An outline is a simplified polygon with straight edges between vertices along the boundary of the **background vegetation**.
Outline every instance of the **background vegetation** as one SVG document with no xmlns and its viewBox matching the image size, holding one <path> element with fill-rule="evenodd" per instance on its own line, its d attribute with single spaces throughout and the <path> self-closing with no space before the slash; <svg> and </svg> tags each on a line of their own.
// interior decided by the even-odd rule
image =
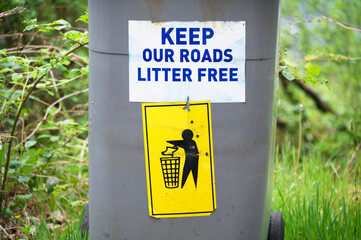
<svg viewBox="0 0 361 240">
<path fill-rule="evenodd" d="M 87 200 L 88 182 L 87 119 L 88 63 L 87 2 L 82 0 L 9 0 L 0 2 L 0 163 L 1 169 L 0 188 L 0 237 L 6 239 L 80 239 L 79 226 L 79 217 Z M 277 145 L 274 176 L 273 211 L 282 211 L 286 224 L 286 239 L 361 239 L 360 179 L 361 147 L 361 83 L 358 79 L 361 73 L 361 20 L 360 16 L 361 2 L 356 0 L 344 1 L 289 0 L 282 2 L 281 21 L 281 43 L 280 52 Z"/>
</svg>

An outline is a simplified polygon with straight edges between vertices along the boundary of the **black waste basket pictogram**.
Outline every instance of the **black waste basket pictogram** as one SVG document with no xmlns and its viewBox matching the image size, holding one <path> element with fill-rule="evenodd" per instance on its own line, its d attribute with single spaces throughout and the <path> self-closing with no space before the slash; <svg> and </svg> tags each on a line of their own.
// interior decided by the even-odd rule
<svg viewBox="0 0 361 240">
<path fill-rule="evenodd" d="M 179 184 L 179 175 L 180 161 L 180 157 L 162 157 L 160 159 L 163 173 L 163 177 L 166 189 L 167 188 L 178 188 Z"/>
<path fill-rule="evenodd" d="M 180 157 L 173 157 L 174 153 L 178 150 L 178 147 L 174 146 L 175 147 L 166 147 L 166 150 L 162 152 L 162 156 L 169 156 L 171 157 L 162 157 L 160 158 L 163 175 L 164 182 L 166 188 L 178 188 L 179 184 L 179 177 L 180 161 Z"/>
</svg>

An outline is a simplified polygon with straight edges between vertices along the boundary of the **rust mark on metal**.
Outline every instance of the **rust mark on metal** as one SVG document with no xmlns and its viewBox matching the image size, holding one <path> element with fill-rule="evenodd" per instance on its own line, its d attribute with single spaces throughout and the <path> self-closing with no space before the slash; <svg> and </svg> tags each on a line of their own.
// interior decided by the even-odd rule
<svg viewBox="0 0 361 240">
<path fill-rule="evenodd" d="M 216 15 L 218 15 L 218 17 L 223 17 L 224 15 L 224 8 L 223 8 L 225 4 L 224 1 L 220 0 L 201 0 L 200 3 L 201 3 L 202 15 L 203 21 L 217 20 L 221 20 L 216 18 Z"/>
<path fill-rule="evenodd" d="M 149 16 L 151 21 L 157 21 L 158 18 L 159 20 L 159 16 L 163 15 L 163 14 L 165 10 L 165 2 L 162 0 L 144 0 L 144 5 L 147 6 L 148 12 L 149 12 Z"/>
</svg>

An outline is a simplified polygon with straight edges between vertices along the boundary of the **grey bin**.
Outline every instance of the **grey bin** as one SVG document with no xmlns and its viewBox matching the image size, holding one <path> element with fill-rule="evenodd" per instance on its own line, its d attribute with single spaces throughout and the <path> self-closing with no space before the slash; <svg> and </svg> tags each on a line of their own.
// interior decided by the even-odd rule
<svg viewBox="0 0 361 240">
<path fill-rule="evenodd" d="M 90 54 L 89 141 L 90 200 L 89 225 L 90 239 L 124 239 L 131 240 L 154 239 L 204 239 L 211 240 L 228 239 L 267 239 L 270 219 L 275 125 L 275 112 L 274 101 L 276 84 L 275 77 L 279 13 L 279 0 L 117 0 L 89 0 Z M 148 215 L 148 205 L 141 103 L 129 102 L 128 57 L 128 20 L 173 21 L 246 21 L 246 103 L 212 103 L 213 143 L 217 208 L 211 216 L 155 219 Z"/>
</svg>

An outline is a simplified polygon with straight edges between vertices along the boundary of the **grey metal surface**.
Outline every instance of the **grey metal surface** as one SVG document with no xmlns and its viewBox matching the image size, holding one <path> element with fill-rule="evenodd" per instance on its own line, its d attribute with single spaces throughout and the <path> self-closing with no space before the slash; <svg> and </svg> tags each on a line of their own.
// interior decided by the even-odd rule
<svg viewBox="0 0 361 240">
<path fill-rule="evenodd" d="M 219 1 L 215 0 L 182 1 L 170 0 L 125 0 L 121 1 L 109 0 L 89 0 L 90 38 L 90 111 L 89 115 L 90 125 L 89 143 L 90 157 L 90 239 L 126 239 L 130 240 L 157 239 L 266 239 L 268 231 L 271 186 L 270 182 L 273 165 L 269 158 L 272 147 L 272 128 L 274 88 L 275 53 L 278 17 L 278 0 Z M 174 21 L 179 20 L 209 21 L 214 20 L 222 21 L 235 20 L 246 21 L 246 103 L 212 104 L 213 140 L 217 209 L 211 216 L 197 217 L 155 219 L 148 215 L 147 189 L 145 168 L 141 103 L 129 103 L 128 56 L 128 20 Z"/>
</svg>

